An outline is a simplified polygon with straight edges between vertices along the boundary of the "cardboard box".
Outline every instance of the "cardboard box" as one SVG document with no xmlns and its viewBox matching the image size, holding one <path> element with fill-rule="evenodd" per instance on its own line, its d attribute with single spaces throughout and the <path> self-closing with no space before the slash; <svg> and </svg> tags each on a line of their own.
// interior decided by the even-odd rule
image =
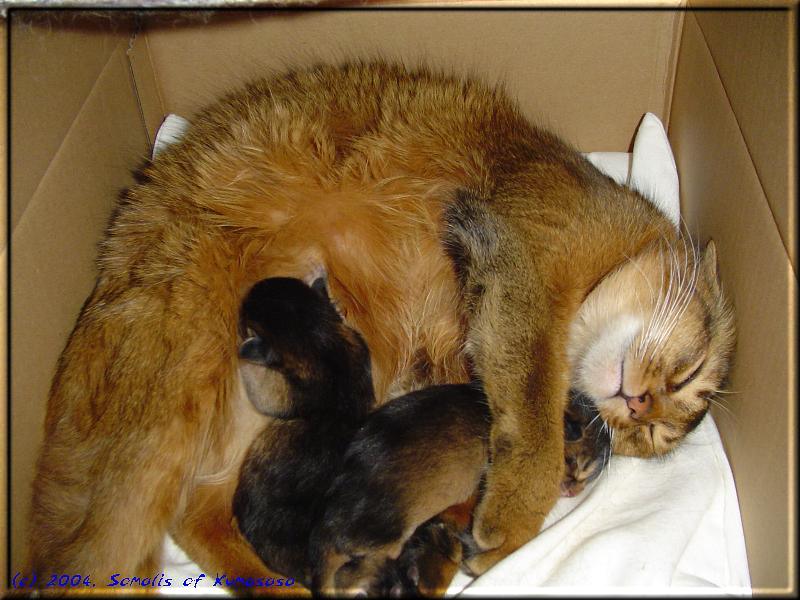
<svg viewBox="0 0 800 600">
<path fill-rule="evenodd" d="M 762 592 L 795 589 L 795 305 L 796 299 L 794 63 L 795 10 L 748 11 L 506 11 L 372 11 L 145 13 L 12 12 L 10 16 L 11 132 L 11 294 L 11 465 L 11 570 L 23 567 L 30 489 L 50 381 L 58 356 L 94 281 L 95 250 L 119 190 L 130 183 L 130 173 L 148 153 L 157 126 L 168 111 L 189 117 L 206 102 L 249 77 L 322 59 L 380 55 L 452 67 L 496 81 L 503 80 L 529 116 L 565 136 L 583 150 L 627 151 L 642 113 L 652 111 L 667 124 L 682 182 L 682 211 L 689 228 L 703 242 L 712 237 L 718 243 L 723 283 L 736 305 L 739 339 L 727 413 L 713 409 L 736 479 L 754 588 Z"/>
</svg>

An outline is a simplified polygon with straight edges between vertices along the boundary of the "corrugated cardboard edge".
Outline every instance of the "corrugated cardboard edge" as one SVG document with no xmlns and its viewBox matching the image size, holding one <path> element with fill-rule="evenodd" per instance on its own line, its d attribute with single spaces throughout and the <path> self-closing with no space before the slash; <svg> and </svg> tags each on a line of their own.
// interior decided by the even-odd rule
<svg viewBox="0 0 800 600">
<path fill-rule="evenodd" d="M 127 53 L 132 77 L 132 81 L 151 149 L 158 129 L 165 115 L 164 104 L 162 94 L 152 61 L 149 45 L 145 32 L 140 29 L 132 35 Z"/>
<path fill-rule="evenodd" d="M 681 11 L 675 11 L 672 32 L 665 32 L 665 38 L 664 42 L 666 43 L 665 54 L 666 66 L 658 71 L 665 71 L 665 82 L 664 89 L 667 89 L 663 99 L 664 105 L 664 117 L 661 122 L 669 124 L 676 73 L 685 12 Z M 680 2 L 682 7 L 686 2 Z"/>
</svg>

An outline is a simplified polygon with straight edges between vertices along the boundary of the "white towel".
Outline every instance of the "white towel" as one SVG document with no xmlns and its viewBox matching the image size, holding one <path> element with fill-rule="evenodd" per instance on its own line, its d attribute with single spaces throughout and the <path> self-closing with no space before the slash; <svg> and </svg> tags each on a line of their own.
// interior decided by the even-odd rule
<svg viewBox="0 0 800 600">
<path fill-rule="evenodd" d="M 617 594 L 646 595 L 719 593 L 750 595 L 750 584 L 740 514 L 732 475 L 713 418 L 708 414 L 700 424 L 667 459 L 648 459 L 614 456 L 596 482 L 575 498 L 561 498 L 546 519 L 542 533 L 475 580 L 460 572 L 451 584 L 448 595 L 562 595 Z"/>
</svg>

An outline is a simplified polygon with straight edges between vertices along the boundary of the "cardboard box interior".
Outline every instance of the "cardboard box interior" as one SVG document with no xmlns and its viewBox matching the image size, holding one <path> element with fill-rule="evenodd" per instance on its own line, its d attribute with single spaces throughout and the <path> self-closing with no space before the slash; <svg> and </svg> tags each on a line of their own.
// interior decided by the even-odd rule
<svg viewBox="0 0 800 600">
<path fill-rule="evenodd" d="M 48 388 L 59 353 L 94 282 L 95 249 L 120 189 L 131 183 L 130 172 L 147 154 L 160 120 L 170 111 L 189 117 L 207 102 L 252 76 L 321 59 L 379 55 L 470 72 L 492 81 L 502 80 L 530 117 L 564 135 L 583 150 L 627 151 L 642 113 L 652 111 L 668 124 L 682 182 L 682 210 L 690 231 L 703 242 L 712 237 L 718 242 L 723 283 L 736 304 L 740 342 L 726 411 L 714 411 L 736 478 L 754 588 L 778 590 L 793 587 L 795 434 L 793 345 L 795 288 L 793 134 L 793 12 L 569 11 L 356 11 L 140 14 L 135 20 L 122 13 L 14 12 L 11 16 L 11 399 L 11 572 L 23 568 L 31 480 L 42 431 Z"/>
</svg>

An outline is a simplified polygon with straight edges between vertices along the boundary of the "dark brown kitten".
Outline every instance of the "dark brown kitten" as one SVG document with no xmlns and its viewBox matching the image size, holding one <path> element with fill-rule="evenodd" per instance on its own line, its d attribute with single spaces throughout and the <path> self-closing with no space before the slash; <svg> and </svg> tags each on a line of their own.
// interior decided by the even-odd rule
<svg viewBox="0 0 800 600">
<path fill-rule="evenodd" d="M 256 439 L 246 456 L 233 500 L 233 512 L 242 533 L 268 567 L 307 585 L 309 581 L 307 547 L 312 528 L 325 509 L 324 496 L 335 474 L 339 471 L 344 453 L 353 435 L 366 417 L 374 401 L 368 351 L 362 337 L 344 324 L 327 297 L 324 282 L 315 283 L 314 290 L 298 279 L 272 278 L 257 283 L 248 294 L 242 305 L 242 333 L 246 338 L 239 348 L 239 356 L 256 368 L 273 370 L 285 378 L 289 389 L 288 400 L 277 412 L 279 417 L 269 422 Z M 268 392 L 261 392 L 251 383 L 248 387 L 256 406 L 269 406 Z"/>
</svg>

